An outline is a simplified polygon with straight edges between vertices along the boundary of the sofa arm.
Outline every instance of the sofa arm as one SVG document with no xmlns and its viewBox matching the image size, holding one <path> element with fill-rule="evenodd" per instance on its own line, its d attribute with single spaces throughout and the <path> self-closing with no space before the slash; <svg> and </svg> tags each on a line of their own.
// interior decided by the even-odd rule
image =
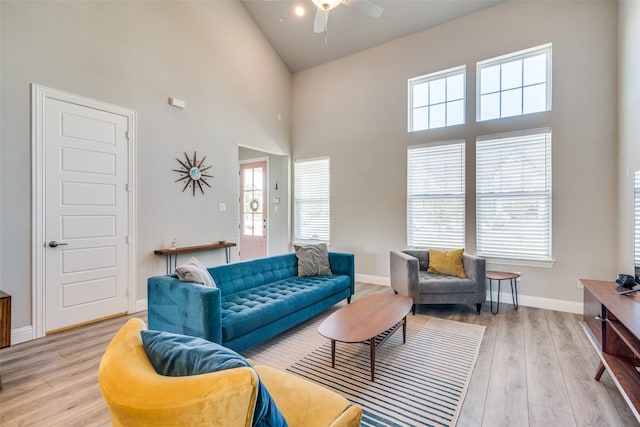
<svg viewBox="0 0 640 427">
<path fill-rule="evenodd" d="M 398 294 L 411 297 L 416 302 L 419 298 L 419 291 L 418 287 L 419 279 L 419 260 L 416 258 L 401 251 L 393 250 L 390 253 L 390 278 L 391 286 Z"/>
<path fill-rule="evenodd" d="M 486 298 L 486 260 L 478 256 L 465 253 L 464 252 L 462 260 L 466 276 L 477 284 L 477 290 L 478 302 L 483 302 Z"/>
<path fill-rule="evenodd" d="M 355 269 L 354 254 L 348 253 L 333 252 L 329 252 L 329 257 L 330 267 L 333 274 L 337 274 L 346 275 L 350 277 L 351 285 L 351 295 L 355 294 Z"/>
<path fill-rule="evenodd" d="M 169 276 L 156 276 L 148 279 L 148 324 L 150 329 L 175 333 L 203 338 L 216 343 L 222 344 L 221 293 L 219 289 L 205 286 L 177 279 L 175 275 Z"/>
</svg>

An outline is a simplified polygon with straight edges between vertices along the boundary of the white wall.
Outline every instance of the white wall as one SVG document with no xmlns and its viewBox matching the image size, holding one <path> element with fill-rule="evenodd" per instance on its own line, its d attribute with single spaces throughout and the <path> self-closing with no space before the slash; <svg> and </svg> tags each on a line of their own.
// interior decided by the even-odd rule
<svg viewBox="0 0 640 427">
<path fill-rule="evenodd" d="M 165 273 L 164 259 L 153 254 L 154 249 L 167 247 L 175 236 L 179 245 L 202 244 L 222 239 L 235 241 L 238 230 L 237 175 L 238 145 L 248 145 L 273 153 L 290 155 L 290 75 L 240 3 L 235 1 L 185 2 L 1 2 L 1 98 L 0 197 L 0 288 L 13 295 L 13 329 L 31 325 L 30 134 L 30 82 L 130 108 L 137 112 L 137 196 L 138 233 L 137 298 L 146 299 L 146 277 Z M 205 195 L 193 196 L 174 182 L 177 174 L 171 171 L 184 151 L 205 155 L 215 177 Z M 224 263 L 224 253 L 219 251 L 197 255 L 206 264 Z M 167 99 L 171 96 L 186 100 L 186 110 L 178 110 L 168 105 Z M 226 202 L 227 212 L 218 212 L 218 202 Z"/>
<path fill-rule="evenodd" d="M 419 33 L 294 75 L 292 106 L 293 116 L 292 139 L 293 160 L 328 155 L 331 159 L 331 203 L 332 249 L 356 252 L 356 273 L 384 278 L 389 276 L 389 250 L 406 247 L 406 150 L 409 145 L 463 137 L 467 142 L 467 251 L 475 253 L 475 226 L 474 177 L 475 141 L 477 136 L 522 129 L 551 127 L 553 135 L 553 256 L 556 261 L 553 269 L 489 263 L 490 268 L 521 272 L 520 293 L 530 300 L 550 299 L 566 301 L 574 308 L 581 308 L 582 290 L 577 288 L 577 277 L 611 279 L 617 269 L 616 156 L 616 40 L 617 6 L 615 2 L 509 2 Z M 479 123 L 475 123 L 475 66 L 478 61 L 550 42 L 553 43 L 553 111 L 525 116 Z M 407 79 L 464 64 L 467 66 L 467 125 L 407 134 Z"/>
<path fill-rule="evenodd" d="M 633 203 L 633 181 L 634 171 L 640 171 L 640 122 L 638 118 L 640 110 L 640 57 L 640 0 L 626 0 L 619 3 L 619 41 L 618 100 L 619 128 L 618 185 L 619 218 L 618 271 L 622 273 L 632 274 L 633 268 L 634 242 L 633 211 L 631 207 Z"/>
</svg>

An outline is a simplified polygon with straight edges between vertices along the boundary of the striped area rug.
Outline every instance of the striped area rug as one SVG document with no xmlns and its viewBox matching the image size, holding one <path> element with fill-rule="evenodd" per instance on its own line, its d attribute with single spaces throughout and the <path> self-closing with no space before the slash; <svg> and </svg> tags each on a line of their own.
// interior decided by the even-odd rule
<svg viewBox="0 0 640 427">
<path fill-rule="evenodd" d="M 408 322 L 406 344 L 402 344 L 402 333 L 400 329 L 376 350 L 375 382 L 370 381 L 369 347 L 365 344 L 347 344 L 338 342 L 336 346 L 336 367 L 331 369 L 331 353 L 329 340 L 287 368 L 289 372 L 325 386 L 336 391 L 352 402 L 361 406 L 363 410 L 362 426 L 455 426 L 470 380 L 486 327 L 430 317 L 422 326 Z"/>
</svg>

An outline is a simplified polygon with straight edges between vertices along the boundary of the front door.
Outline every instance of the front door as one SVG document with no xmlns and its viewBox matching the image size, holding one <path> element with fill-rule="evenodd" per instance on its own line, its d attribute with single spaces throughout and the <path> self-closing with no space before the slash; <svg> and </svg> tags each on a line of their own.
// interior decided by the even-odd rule
<svg viewBox="0 0 640 427">
<path fill-rule="evenodd" d="M 128 306 L 127 290 L 129 273 L 128 256 L 128 179 L 129 161 L 128 136 L 130 124 L 129 117 L 108 110 L 52 98 L 44 98 L 44 110 L 42 124 L 44 159 L 44 229 L 41 234 L 44 238 L 44 330 L 49 333 L 94 320 L 127 312 Z"/>
<path fill-rule="evenodd" d="M 267 161 L 261 161 L 257 162 L 240 164 L 240 260 L 247 260 L 267 256 L 267 209 L 266 205 L 267 195 Z"/>
</svg>

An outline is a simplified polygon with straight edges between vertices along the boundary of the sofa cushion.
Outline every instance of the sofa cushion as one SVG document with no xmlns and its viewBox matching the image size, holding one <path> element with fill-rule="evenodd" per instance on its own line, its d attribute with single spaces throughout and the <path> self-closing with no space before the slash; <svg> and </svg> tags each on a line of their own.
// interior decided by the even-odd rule
<svg viewBox="0 0 640 427">
<path fill-rule="evenodd" d="M 209 270 L 217 286 L 221 291 L 222 295 L 228 295 L 232 294 L 288 278 L 297 277 L 297 259 L 294 253 L 286 254 L 222 265 L 210 268 Z"/>
<path fill-rule="evenodd" d="M 332 275 L 329 261 L 327 243 L 319 243 L 321 244 L 298 245 L 294 245 L 295 253 L 298 260 L 298 276 Z"/>
<path fill-rule="evenodd" d="M 464 278 L 448 275 L 430 273 L 421 271 L 419 277 L 419 294 L 440 294 L 463 293 L 477 293 L 477 284 L 472 280 L 468 278 Z"/>
<path fill-rule="evenodd" d="M 251 367 L 250 363 L 243 357 L 232 350 L 215 343 L 199 338 L 165 332 L 149 330 L 141 330 L 141 336 L 145 352 L 156 372 L 161 375 L 174 377 L 196 375 L 242 367 Z M 263 383 L 259 380 L 255 410 L 252 425 L 256 427 L 287 426 L 287 423 Z"/>
<path fill-rule="evenodd" d="M 332 276 L 294 277 L 286 279 L 222 297 L 222 332 L 223 342 L 243 335 L 258 328 L 318 302 L 345 289 L 350 288 L 350 277 L 345 275 L 334 275 Z"/>
</svg>

